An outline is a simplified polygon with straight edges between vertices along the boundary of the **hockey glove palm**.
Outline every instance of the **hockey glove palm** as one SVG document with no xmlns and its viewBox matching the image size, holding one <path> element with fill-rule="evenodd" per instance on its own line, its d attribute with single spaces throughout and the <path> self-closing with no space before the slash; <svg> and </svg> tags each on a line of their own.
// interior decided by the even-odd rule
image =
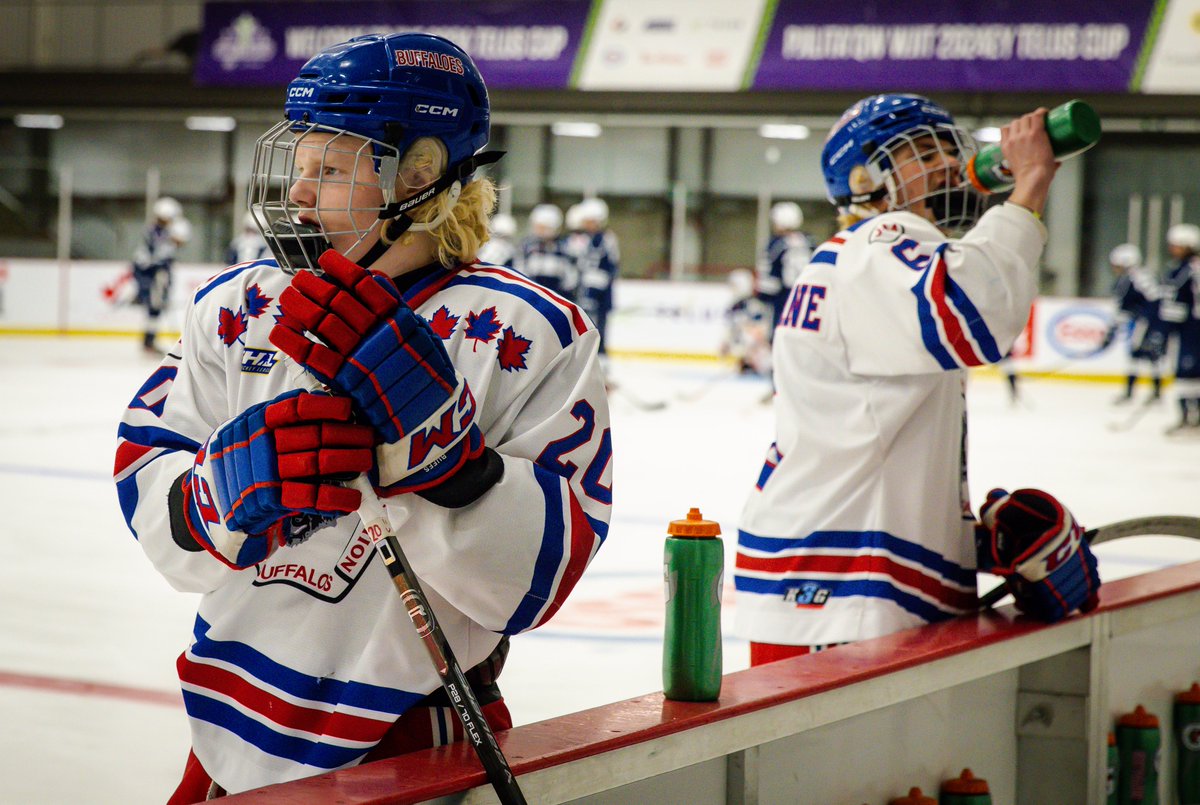
<svg viewBox="0 0 1200 805">
<path fill-rule="evenodd" d="M 483 454 L 483 436 L 475 420 L 476 404 L 468 385 L 455 368 L 441 340 L 424 319 L 407 306 L 389 278 L 367 271 L 331 249 L 318 259 L 324 275 L 300 271 L 279 299 L 283 315 L 271 334 L 271 342 L 336 391 L 350 395 L 356 407 L 384 440 L 377 450 L 379 487 L 384 495 L 425 490 L 446 483 L 467 464 Z"/>
<path fill-rule="evenodd" d="M 181 522 L 191 539 L 233 568 L 246 568 L 265 560 L 277 547 L 302 540 L 327 519 L 355 511 L 361 501 L 360 493 L 335 483 L 371 469 L 374 434 L 368 426 L 350 423 L 350 399 L 296 390 L 251 407 L 217 429 L 197 454 L 193 467 L 181 479 Z"/>
<path fill-rule="evenodd" d="M 1042 490 L 1020 489 L 1010 494 L 998 489 L 991 492 L 981 509 L 978 552 L 980 570 L 1003 576 L 1020 612 L 1040 620 L 1055 622 L 1075 611 L 1088 612 L 1097 605 L 1100 582 L 1096 559 L 1084 537 L 1084 530 L 1058 500 Z"/>
</svg>

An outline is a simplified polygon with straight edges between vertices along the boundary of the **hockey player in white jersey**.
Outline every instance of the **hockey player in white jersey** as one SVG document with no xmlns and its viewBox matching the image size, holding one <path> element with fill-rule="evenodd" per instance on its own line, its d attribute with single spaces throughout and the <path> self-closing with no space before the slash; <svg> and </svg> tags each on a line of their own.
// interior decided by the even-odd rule
<svg viewBox="0 0 1200 805">
<path fill-rule="evenodd" d="M 495 186 L 473 172 L 501 155 L 483 150 L 489 137 L 488 91 L 470 57 L 450 41 L 422 33 L 358 37 L 313 56 L 287 90 L 284 119 L 258 139 L 250 203 L 276 258 L 233 266 L 195 291 L 180 343 L 136 393 L 120 426 L 115 475 L 126 522 L 156 569 L 177 589 L 202 594 L 192 640 L 178 663 L 194 750 L 172 802 L 193 802 L 212 790 L 243 791 L 458 739 L 463 732 L 405 608 L 355 512 L 362 498 L 339 481 L 366 471 L 493 730 L 512 724 L 496 683 L 511 635 L 542 625 L 558 610 L 607 535 L 611 504 L 611 441 L 596 330 L 576 306 L 508 269 L 474 262 L 495 198 Z"/>
<path fill-rule="evenodd" d="M 168 305 L 173 269 L 177 252 L 191 237 L 191 226 L 183 217 L 183 210 L 178 201 L 170 197 L 160 197 L 152 206 L 153 221 L 145 228 L 133 258 L 131 272 L 137 288 L 136 302 L 146 309 L 146 321 L 143 337 L 143 349 L 156 357 L 162 355 L 155 343 L 157 338 L 159 319 Z"/>
<path fill-rule="evenodd" d="M 1081 528 L 1058 501 L 1037 489 L 990 493 L 978 526 L 970 510 L 966 481 L 965 367 L 1000 361 L 1023 328 L 1035 293 L 1037 264 L 1047 236 L 1039 217 L 1057 167 L 1044 130 L 1044 108 L 1017 119 L 1003 129 L 1002 148 L 1017 182 L 1009 200 L 979 216 L 983 200 L 961 179 L 962 167 L 976 146 L 943 108 L 917 95 L 878 95 L 856 102 L 834 127 L 823 148 L 822 167 L 830 197 L 840 210 L 843 229 L 817 248 L 792 289 L 775 333 L 776 435 L 740 523 L 735 573 L 738 634 L 751 640 L 751 662 L 756 665 L 836 644 L 869 638 L 970 612 L 976 607 L 976 567 L 1003 575 L 1023 612 L 1050 621 L 1095 604 L 1099 576 Z"/>
</svg>

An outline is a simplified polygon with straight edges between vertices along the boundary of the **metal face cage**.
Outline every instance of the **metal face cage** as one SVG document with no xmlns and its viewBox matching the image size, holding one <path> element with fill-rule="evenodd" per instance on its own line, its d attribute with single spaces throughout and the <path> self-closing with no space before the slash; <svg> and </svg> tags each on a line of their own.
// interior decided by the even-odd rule
<svg viewBox="0 0 1200 805">
<path fill-rule="evenodd" d="M 328 248 L 335 248 L 345 255 L 378 231 L 387 205 L 395 199 L 399 155 L 393 146 L 339 129 L 285 120 L 272 127 L 257 140 L 248 192 L 249 209 L 283 270 L 293 272 L 302 268 L 319 272 L 316 259 Z"/>
<path fill-rule="evenodd" d="M 931 211 L 935 225 L 948 234 L 959 234 L 971 228 L 978 220 L 987 205 L 986 198 L 974 190 L 963 176 L 963 167 L 978 150 L 978 145 L 969 133 L 957 126 L 940 124 L 919 126 L 891 138 L 872 154 L 868 166 L 883 175 L 888 192 L 888 210 L 910 210 L 922 203 Z"/>
</svg>

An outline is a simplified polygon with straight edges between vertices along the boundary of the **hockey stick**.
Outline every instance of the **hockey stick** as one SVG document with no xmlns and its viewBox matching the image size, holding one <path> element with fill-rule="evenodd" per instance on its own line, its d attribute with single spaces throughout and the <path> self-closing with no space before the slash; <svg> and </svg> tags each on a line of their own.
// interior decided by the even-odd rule
<svg viewBox="0 0 1200 805">
<path fill-rule="evenodd" d="M 454 708 L 496 794 L 503 805 L 526 805 L 526 801 L 486 720 L 477 699 L 437 621 L 417 578 L 405 556 L 383 506 L 365 475 L 359 475 L 347 485 L 362 492 L 362 502 L 357 512 L 362 519 L 364 532 L 372 539 L 375 549 L 383 560 L 409 617 L 426 649 L 448 697 Z"/>
<path fill-rule="evenodd" d="M 1138 424 L 1141 420 L 1154 406 L 1158 402 L 1158 398 L 1151 398 L 1134 407 L 1123 419 L 1113 422 L 1108 423 L 1108 429 L 1113 432 L 1123 432 L 1128 431 Z"/>
<path fill-rule="evenodd" d="M 654 401 L 642 399 L 626 390 L 623 385 L 608 380 L 606 383 L 606 391 L 610 394 L 614 392 L 618 393 L 639 410 L 650 412 L 663 410 L 667 407 L 668 403 L 663 400 Z"/>
<path fill-rule="evenodd" d="M 1083 536 L 1089 543 L 1094 544 L 1132 536 L 1175 536 L 1200 539 L 1200 518 L 1187 516 L 1161 515 L 1128 519 L 1086 531 Z M 979 609 L 989 609 L 1008 594 L 1006 585 L 1002 583 L 979 598 Z"/>
<path fill-rule="evenodd" d="M 362 501 L 358 509 L 364 531 L 381 557 L 412 623 L 427 652 L 450 702 L 457 714 L 491 785 L 503 805 L 528 805 L 484 715 L 482 709 L 452 650 L 404 553 L 383 506 L 366 475 L 358 475 L 346 485 L 361 492 Z M 291 373 L 301 386 L 321 390 L 321 385 L 298 364 L 289 361 L 295 369 Z M 407 510 L 402 510 L 407 519 Z"/>
</svg>

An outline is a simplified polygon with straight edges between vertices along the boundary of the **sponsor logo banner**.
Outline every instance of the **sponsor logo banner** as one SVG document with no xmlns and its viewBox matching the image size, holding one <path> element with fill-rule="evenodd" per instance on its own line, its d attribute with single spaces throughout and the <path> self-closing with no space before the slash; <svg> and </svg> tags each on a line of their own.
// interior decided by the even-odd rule
<svg viewBox="0 0 1200 805">
<path fill-rule="evenodd" d="M 1144 36 L 1155 6 L 1153 0 L 1115 0 L 1101 4 L 1088 0 L 1067 0 L 1046 4 L 999 4 L 985 0 L 919 5 L 872 0 L 855 4 L 815 4 L 798 0 L 779 0 L 752 88 L 759 89 L 815 89 L 876 91 L 896 87 L 925 91 L 1123 91 L 1130 88 Z"/>
<path fill-rule="evenodd" d="M 542 0 L 499 4 L 482 0 L 460 0 L 454 3 L 402 2 L 279 3 L 268 0 L 248 0 L 244 2 L 206 2 L 194 76 L 197 83 L 212 85 L 286 85 L 309 58 L 327 47 L 360 35 L 418 31 L 435 34 L 455 42 L 472 57 L 490 88 L 567 87 L 591 7 L 591 2 Z"/>
</svg>

